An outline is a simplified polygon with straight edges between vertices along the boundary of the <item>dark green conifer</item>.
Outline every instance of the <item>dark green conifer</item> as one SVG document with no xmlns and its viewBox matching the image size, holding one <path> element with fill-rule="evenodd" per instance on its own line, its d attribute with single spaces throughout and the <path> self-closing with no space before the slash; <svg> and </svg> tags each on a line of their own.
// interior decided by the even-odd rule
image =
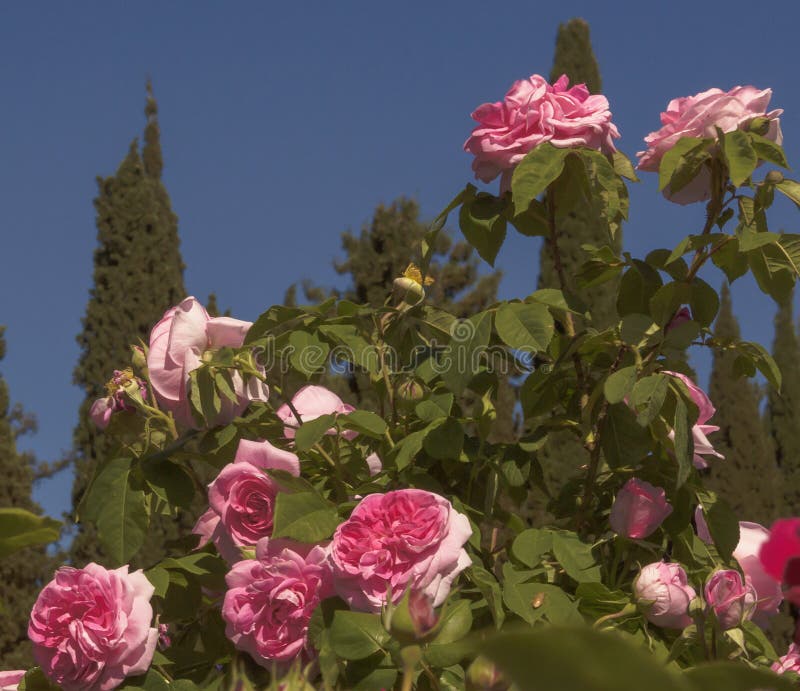
<svg viewBox="0 0 800 691">
<path fill-rule="evenodd" d="M 775 318 L 775 330 L 773 348 L 773 356 L 782 374 L 781 392 L 769 387 L 765 420 L 775 454 L 775 458 L 780 474 L 784 500 L 784 514 L 789 515 L 800 515 L 800 347 L 795 330 L 793 314 L 793 296 L 790 296 L 783 304 L 779 305 Z"/>
<path fill-rule="evenodd" d="M 72 505 L 77 508 L 94 467 L 113 452 L 106 437 L 95 428 L 88 415 L 92 402 L 104 393 L 104 385 L 116 370 L 130 364 L 130 345 L 148 341 L 151 328 L 162 316 L 165 310 L 185 297 L 177 221 L 161 178 L 163 166 L 156 103 L 148 83 L 145 113 L 147 120 L 142 153 L 135 139 L 115 175 L 97 179 L 99 192 L 95 201 L 98 246 L 94 253 L 94 282 L 78 342 L 82 352 L 73 379 L 85 393 L 74 435 L 74 446 L 76 458 Z M 149 540 L 138 556 L 139 563 L 147 564 L 157 559 L 164 549 L 164 542 L 178 530 L 171 519 L 159 517 L 154 522 L 162 528 L 150 531 Z M 102 552 L 90 526 L 82 525 L 70 549 L 71 560 L 78 565 L 94 560 L 103 560 Z"/>
<path fill-rule="evenodd" d="M 756 385 L 735 373 L 733 365 L 738 355 L 724 345 L 740 338 L 739 324 L 733 312 L 729 287 L 725 283 L 721 291 L 719 312 L 714 325 L 714 339 L 721 346 L 715 347 L 708 394 L 717 411 L 710 423 L 720 426 L 719 431 L 710 435 L 709 440 L 726 459 L 711 459 L 707 484 L 725 499 L 741 519 L 768 525 L 781 514 L 783 504 L 774 452 L 761 420 L 759 411 L 760 393 Z"/>
<path fill-rule="evenodd" d="M 55 558 L 48 555 L 45 547 L 28 547 L 0 560 L 0 670 L 28 668 L 34 664 L 27 635 L 27 627 L 30 610 L 41 588 L 51 577 L 56 567 Z M 0 375 L 0 471 L 4 480 L 0 485 L 0 507 L 15 507 L 41 514 L 41 508 L 30 498 L 36 473 L 35 461 L 32 455 L 18 451 L 17 438 L 31 427 L 19 406 L 10 407 L 7 384 Z M 0 361 L 5 353 L 4 327 L 0 327 Z"/>
</svg>

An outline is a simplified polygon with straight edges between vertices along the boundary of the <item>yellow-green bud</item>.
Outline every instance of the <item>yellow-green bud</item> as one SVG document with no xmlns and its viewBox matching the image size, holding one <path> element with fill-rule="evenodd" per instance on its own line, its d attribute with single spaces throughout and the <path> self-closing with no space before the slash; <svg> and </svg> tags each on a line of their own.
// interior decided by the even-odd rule
<svg viewBox="0 0 800 691">
<path fill-rule="evenodd" d="M 759 135 L 765 135 L 769 131 L 770 123 L 770 119 L 764 116 L 760 116 L 753 119 L 749 124 L 748 129 L 749 131 Z"/>
<path fill-rule="evenodd" d="M 780 171 L 774 170 L 767 173 L 765 177 L 765 182 L 772 184 L 778 184 L 784 181 L 784 175 Z"/>
<path fill-rule="evenodd" d="M 466 687 L 467 691 L 505 691 L 510 688 L 510 684 L 492 662 L 483 656 L 478 656 L 472 663 L 467 671 L 466 678 Z"/>
</svg>

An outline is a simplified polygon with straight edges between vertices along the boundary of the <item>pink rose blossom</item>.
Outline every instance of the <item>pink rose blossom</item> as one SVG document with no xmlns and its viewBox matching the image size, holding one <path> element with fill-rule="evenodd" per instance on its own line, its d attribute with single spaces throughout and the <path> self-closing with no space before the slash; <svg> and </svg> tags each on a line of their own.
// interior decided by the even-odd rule
<svg viewBox="0 0 800 691">
<path fill-rule="evenodd" d="M 746 583 L 754 588 L 757 600 L 753 620 L 764 629 L 768 624 L 769 618 L 778 612 L 783 596 L 780 582 L 766 572 L 759 558 L 759 553 L 763 544 L 769 539 L 770 531 L 757 523 L 747 522 L 739 522 L 739 540 L 733 554 L 744 574 Z M 708 544 L 713 543 L 701 507 L 695 510 L 695 521 L 698 537 Z"/>
<path fill-rule="evenodd" d="M 322 386 L 312 385 L 306 385 L 297 392 L 292 399 L 292 404 L 299 415 L 302 422 L 308 422 L 324 415 L 333 414 L 345 415 L 355 411 L 354 407 L 343 402 L 336 394 Z M 284 436 L 289 439 L 294 439 L 296 429 L 300 423 L 288 404 L 283 404 L 276 412 L 277 416 L 285 423 Z M 357 436 L 357 432 L 348 429 L 341 435 L 349 440 Z M 332 428 L 326 434 L 335 434 L 336 430 Z"/>
<path fill-rule="evenodd" d="M 457 575 L 470 565 L 471 561 L 463 546 L 473 533 L 467 517 L 455 511 L 450 502 L 437 494 L 417 489 L 404 489 L 381 494 L 368 495 L 358 504 L 347 521 L 339 525 L 333 538 L 332 555 L 337 592 L 353 609 L 378 612 L 391 593 L 392 602 L 398 603 L 408 586 L 432 598 L 434 608 L 444 602 Z"/>
<path fill-rule="evenodd" d="M 613 530 L 619 535 L 632 539 L 642 539 L 653 533 L 672 512 L 673 508 L 665 497 L 665 490 L 637 478 L 630 478 L 617 494 L 610 515 L 610 523 Z"/>
<path fill-rule="evenodd" d="M 464 145 L 464 150 L 475 155 L 472 167 L 477 179 L 488 183 L 502 173 L 501 192 L 509 189 L 512 170 L 532 149 L 545 141 L 558 148 L 588 147 L 607 154 L 616 151 L 612 140 L 621 136 L 612 121 L 608 101 L 603 95 L 590 95 L 585 83 L 568 87 L 568 77 L 564 74 L 552 86 L 542 76 L 534 74 L 530 78 L 514 82 L 502 102 L 486 103 L 479 106 L 470 116 L 478 123 Z"/>
<path fill-rule="evenodd" d="M 644 608 L 645 617 L 653 624 L 666 628 L 682 629 L 691 624 L 692 620 L 688 613 L 689 604 L 696 596 L 695 590 L 689 585 L 686 573 L 680 565 L 673 563 L 658 562 L 643 566 L 634 583 L 634 593 L 636 598 Z"/>
<path fill-rule="evenodd" d="M 800 674 L 800 646 L 793 642 L 789 647 L 786 654 L 778 659 L 771 667 L 772 671 L 778 674 L 783 674 L 788 671 Z"/>
<path fill-rule="evenodd" d="M 210 507 L 200 518 L 192 531 L 202 537 L 198 548 L 213 540 L 219 553 L 231 564 L 241 559 L 240 547 L 255 545 L 261 538 L 271 536 L 272 530 L 275 498 L 279 489 L 275 481 L 265 473 L 266 469 L 284 470 L 295 476 L 300 474 L 299 458 L 294 454 L 277 448 L 266 441 L 241 440 L 233 463 L 226 465 L 217 477 L 209 486 L 208 494 Z"/>
<path fill-rule="evenodd" d="M 770 89 L 759 90 L 752 86 L 737 86 L 726 93 L 716 87 L 689 97 L 673 99 L 661 115 L 662 127 L 644 138 L 648 150 L 637 152 L 639 170 L 658 172 L 662 158 L 683 137 L 708 138 L 717 138 L 716 126 L 726 133 L 742 128 L 759 116 L 770 119 L 769 128 L 765 136 L 780 145 L 783 141 L 778 117 L 784 112 L 780 109 L 766 112 L 772 93 Z M 710 169 L 704 165 L 698 176 L 685 187 L 674 194 L 665 188 L 667 198 L 680 204 L 686 204 L 709 199 L 711 178 Z"/>
<path fill-rule="evenodd" d="M 776 520 L 769 531 L 769 536 L 761 545 L 759 554 L 760 562 L 767 574 L 782 584 L 785 591 L 785 596 L 795 604 L 800 606 L 800 518 L 789 518 Z"/>
<path fill-rule="evenodd" d="M 133 385 L 134 389 L 143 400 L 147 398 L 147 389 L 145 383 L 139 378 L 134 376 L 132 370 L 128 369 L 122 371 L 114 369 L 114 376 L 106 385 L 108 395 L 95 400 L 90 409 L 89 414 L 92 420 L 99 429 L 106 429 L 114 413 L 125 410 L 130 411 L 136 410 L 127 398 L 126 387 Z"/>
<path fill-rule="evenodd" d="M 705 457 L 709 456 L 724 459 L 723 455 L 716 451 L 706 436 L 719 430 L 719 426 L 706 424 L 717 411 L 704 391 L 699 387 L 688 377 L 681 373 L 665 370 L 663 373 L 680 379 L 687 386 L 691 398 L 698 409 L 698 418 L 692 429 L 694 448 L 693 462 L 696 468 L 703 469 L 708 468 L 708 462 Z M 675 433 L 671 433 L 671 439 Z"/>
<path fill-rule="evenodd" d="M 66 566 L 59 568 L 53 580 L 43 588 L 32 609 L 28 632 L 33 648 L 34 657 L 47 677 L 67 691 L 108 691 L 120 685 L 126 677 L 143 674 L 150 666 L 158 638 L 158 629 L 152 626 L 153 611 L 150 602 L 154 589 L 141 570 L 129 573 L 127 564 L 115 570 L 108 570 L 98 564 L 90 563 L 81 570 Z"/>
<path fill-rule="evenodd" d="M 269 668 L 272 662 L 288 663 L 302 655 L 305 660 L 314 656 L 307 638 L 308 625 L 312 614 L 320 601 L 332 594 L 331 575 L 328 551 L 326 547 L 294 544 L 286 540 L 264 538 L 257 543 L 255 560 L 238 561 L 225 578 L 228 588 L 221 612 L 226 623 L 226 635 L 238 649 L 248 652 L 258 664 Z"/>
<path fill-rule="evenodd" d="M 0 671 L 0 691 L 17 691 L 18 685 L 26 673 L 26 670 L 16 670 L 14 671 Z"/>
<path fill-rule="evenodd" d="M 713 573 L 707 582 L 704 591 L 706 603 L 714 613 L 721 628 L 725 630 L 739 626 L 742 622 L 750 619 L 754 611 L 757 596 L 752 584 L 743 581 L 741 574 L 734 570 L 720 570 Z"/>
<path fill-rule="evenodd" d="M 665 334 L 681 325 L 692 320 L 692 316 L 689 307 L 683 306 L 672 318 L 665 328 Z"/>
<path fill-rule="evenodd" d="M 210 318 L 203 305 L 193 297 L 187 297 L 177 306 L 169 309 L 152 330 L 147 361 L 150 379 L 158 401 L 165 410 L 171 411 L 177 420 L 186 427 L 198 427 L 192 415 L 189 394 L 190 373 L 201 365 L 202 357 L 205 352 L 225 347 L 240 348 L 252 323 L 227 317 Z M 225 395 L 220 395 L 222 408 L 215 420 L 208 422 L 212 426 L 223 425 L 242 413 L 250 402 L 255 400 L 264 401 L 268 400 L 268 388 L 253 376 L 245 383 L 240 373 L 235 370 L 232 374 L 233 388 L 238 400 L 234 405 Z"/>
</svg>

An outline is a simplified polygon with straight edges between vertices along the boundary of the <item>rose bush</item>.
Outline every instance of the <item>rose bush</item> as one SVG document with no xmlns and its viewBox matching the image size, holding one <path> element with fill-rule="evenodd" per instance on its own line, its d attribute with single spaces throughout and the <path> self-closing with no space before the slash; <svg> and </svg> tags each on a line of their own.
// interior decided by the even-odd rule
<svg viewBox="0 0 800 691">
<path fill-rule="evenodd" d="M 21 680 L 27 691 L 62 688 L 215 691 L 225 688 L 428 689 L 588 688 L 602 678 L 616 687 L 790 689 L 797 648 L 775 650 L 763 630 L 800 584 L 797 519 L 766 529 L 737 516 L 704 482 L 708 463 L 724 472 L 725 459 L 714 448 L 714 403 L 683 370 L 687 346 L 734 352 L 738 370 L 780 387 L 779 369 L 759 344 L 715 339 L 711 329 L 720 301 L 704 277 L 718 268 L 732 282 L 750 267 L 761 290 L 784 302 L 797 278 L 799 235 L 766 232 L 769 207 L 781 193 L 800 206 L 800 184 L 776 174 L 754 179 L 761 162 L 786 167 L 775 111 L 766 111 L 769 92 L 745 88 L 672 102 L 661 133 L 650 137 L 639 167 L 658 170 L 661 186 L 675 196 L 709 171 L 708 204 L 690 237 L 676 237 L 641 260 L 613 250 L 615 233 L 628 216 L 628 182 L 635 180 L 633 165 L 614 145 L 618 134 L 605 97 L 536 76 L 515 83 L 502 103 L 484 104 L 473 113 L 478 125 L 464 146 L 475 155 L 473 170 L 485 183 L 503 174 L 500 196 L 467 185 L 434 221 L 414 263 L 386 289 L 386 301 L 376 308 L 334 298 L 307 307 L 272 306 L 252 322 L 210 317 L 193 297 L 170 309 L 153 329 L 146 354 L 135 353 L 127 374 L 94 411 L 115 452 L 99 463 L 78 515 L 94 526 L 112 567 L 63 568 L 43 590 L 31 617 L 30 634 L 40 664 Z M 557 270 L 560 286 L 495 304 L 460 319 L 427 299 L 433 248 L 452 211 L 467 241 L 491 263 L 511 226 L 527 236 L 545 236 L 559 265 L 559 224 L 572 213 L 584 213 L 609 236 L 574 277 Z M 192 534 L 165 546 L 166 557 L 142 571 L 129 571 L 153 515 L 181 516 L 198 499 L 205 509 Z M 617 319 L 603 327 L 571 293 L 571 280 L 585 290 L 615 280 Z M 545 473 L 548 450 L 567 435 L 575 437 L 576 467 Z M 519 419 L 513 433 L 497 434 L 497 419 L 512 407 Z M 511 383 L 513 402 L 500 404 Z"/>
</svg>

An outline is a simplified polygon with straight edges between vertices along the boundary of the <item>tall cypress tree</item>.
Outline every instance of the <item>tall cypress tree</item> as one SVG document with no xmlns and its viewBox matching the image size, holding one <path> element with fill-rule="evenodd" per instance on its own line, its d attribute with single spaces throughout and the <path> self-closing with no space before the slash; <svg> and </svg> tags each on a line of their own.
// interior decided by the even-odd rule
<svg viewBox="0 0 800 691">
<path fill-rule="evenodd" d="M 793 314 L 793 296 L 790 296 L 783 304 L 779 305 L 775 318 L 775 330 L 773 348 L 773 356 L 782 374 L 781 392 L 769 388 L 765 420 L 775 454 L 775 458 L 780 474 L 784 500 L 784 513 L 797 516 L 800 511 L 800 346 L 795 330 Z"/>
<path fill-rule="evenodd" d="M 108 440 L 92 423 L 88 415 L 92 402 L 104 393 L 104 385 L 114 372 L 130 362 L 130 344 L 148 340 L 150 330 L 167 309 L 185 297 L 177 220 L 161 178 L 163 165 L 156 103 L 149 83 L 145 110 L 146 124 L 143 149 L 140 153 L 137 141 L 133 141 L 115 175 L 97 179 L 99 192 L 95 201 L 98 246 L 94 253 L 94 282 L 78 342 L 82 352 L 73 379 L 85 392 L 74 434 L 75 476 L 73 487 L 73 506 L 77 507 L 96 464 L 113 452 Z M 82 525 L 70 549 L 71 560 L 78 565 L 94 560 L 103 560 L 102 551 L 90 526 Z M 156 524 L 138 558 L 142 564 L 148 564 L 162 554 L 164 541 L 177 532 L 173 521 L 156 516 Z"/>
<path fill-rule="evenodd" d="M 31 667 L 33 663 L 29 642 L 27 638 L 27 627 L 30 610 L 42 585 L 50 579 L 55 568 L 55 559 L 47 555 L 45 547 L 29 547 L 0 560 L 0 608 L 0 669 L 17 669 Z M 24 416 L 18 407 L 10 408 L 7 385 L 0 374 L 0 472 L 4 481 L 0 484 L 0 507 L 15 507 L 41 514 L 41 508 L 32 500 L 31 495 L 35 475 L 34 458 L 29 454 L 20 453 L 17 448 L 17 438 L 25 431 Z M 0 327 L 0 361 L 5 353 L 4 327 Z"/>
<path fill-rule="evenodd" d="M 710 422 L 719 426 L 720 430 L 709 437 L 715 449 L 724 455 L 725 459 L 711 459 L 707 484 L 721 495 L 743 520 L 754 521 L 767 525 L 781 514 L 783 504 L 774 453 L 759 414 L 760 392 L 755 384 L 737 375 L 733 369 L 737 354 L 724 346 L 740 337 L 739 324 L 733 312 L 731 296 L 728 286 L 724 284 L 721 291 L 719 312 L 714 327 L 714 338 L 721 346 L 714 348 L 712 368 L 708 393 L 718 412 Z"/>
</svg>

